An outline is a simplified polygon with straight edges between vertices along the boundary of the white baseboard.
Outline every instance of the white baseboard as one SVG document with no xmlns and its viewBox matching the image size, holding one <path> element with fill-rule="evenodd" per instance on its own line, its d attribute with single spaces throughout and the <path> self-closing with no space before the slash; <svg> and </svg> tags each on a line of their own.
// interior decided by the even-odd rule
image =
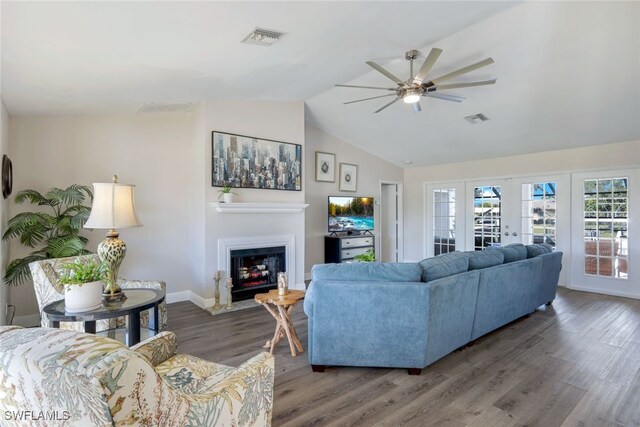
<svg viewBox="0 0 640 427">
<path fill-rule="evenodd" d="M 30 314 L 32 315 L 16 316 L 13 320 L 13 325 L 25 327 L 35 327 L 40 326 L 40 318 L 39 314 Z"/>
<path fill-rule="evenodd" d="M 190 295 L 191 291 L 182 291 L 180 292 L 175 292 L 167 293 L 165 299 L 166 303 L 168 304 L 177 302 L 188 301 L 190 300 Z"/>
<path fill-rule="evenodd" d="M 304 281 L 305 279 L 305 281 L 310 280 L 312 280 L 312 275 L 309 271 L 309 273 L 305 273 Z"/>
<path fill-rule="evenodd" d="M 610 290 L 606 292 L 594 289 L 578 286 L 572 285 L 568 285 L 567 288 L 573 290 L 594 293 L 598 294 L 614 296 L 630 298 L 635 299 L 640 299 L 640 295 L 624 292 L 614 291 Z"/>
</svg>

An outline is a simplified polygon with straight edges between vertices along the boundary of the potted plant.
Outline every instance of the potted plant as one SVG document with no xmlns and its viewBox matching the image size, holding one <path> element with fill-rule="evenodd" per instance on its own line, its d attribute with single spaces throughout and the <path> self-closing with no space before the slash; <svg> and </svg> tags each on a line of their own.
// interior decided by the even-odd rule
<svg viewBox="0 0 640 427">
<path fill-rule="evenodd" d="M 6 241 L 17 237 L 24 246 L 35 249 L 26 256 L 12 260 L 7 267 L 4 276 L 4 282 L 8 285 L 18 285 L 32 278 L 28 267 L 31 262 L 47 259 L 83 255 L 91 253 L 85 247 L 89 239 L 79 234 L 89 216 L 93 194 L 90 187 L 74 184 L 65 189 L 57 188 L 52 188 L 45 193 L 30 189 L 20 191 L 15 198 L 15 204 L 21 204 L 28 201 L 37 207 L 36 212 L 23 212 L 16 215 L 8 221 L 8 226 L 2 238 Z"/>
<path fill-rule="evenodd" d="M 64 286 L 65 294 L 65 311 L 72 313 L 94 310 L 102 306 L 102 293 L 107 275 L 107 269 L 104 263 L 97 262 L 93 259 L 85 260 L 78 259 L 73 263 L 68 264 L 62 267 L 64 271 L 60 279 L 60 283 Z"/>
<path fill-rule="evenodd" d="M 358 255 L 353 258 L 355 261 L 362 262 L 375 262 L 376 260 L 373 250 L 369 249 L 363 254 Z"/>
<path fill-rule="evenodd" d="M 233 201 L 233 197 L 236 193 L 231 192 L 232 188 L 231 187 L 227 185 L 223 185 L 219 193 L 218 199 L 223 198 L 223 202 L 226 203 L 232 203 Z"/>
</svg>

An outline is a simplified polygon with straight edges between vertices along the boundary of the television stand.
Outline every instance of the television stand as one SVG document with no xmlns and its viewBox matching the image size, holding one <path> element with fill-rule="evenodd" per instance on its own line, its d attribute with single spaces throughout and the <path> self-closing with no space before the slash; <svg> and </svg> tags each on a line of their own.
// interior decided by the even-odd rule
<svg viewBox="0 0 640 427">
<path fill-rule="evenodd" d="M 370 231 L 366 234 L 340 235 L 336 233 L 325 237 L 325 263 L 343 263 L 354 262 L 353 258 L 369 251 L 375 252 L 375 237 Z"/>
</svg>

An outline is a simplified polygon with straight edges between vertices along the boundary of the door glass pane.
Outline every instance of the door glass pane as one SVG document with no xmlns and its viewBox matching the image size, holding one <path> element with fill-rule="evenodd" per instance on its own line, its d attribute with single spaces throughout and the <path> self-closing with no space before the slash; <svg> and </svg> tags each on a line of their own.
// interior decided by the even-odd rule
<svg viewBox="0 0 640 427">
<path fill-rule="evenodd" d="M 482 250 L 489 246 L 499 246 L 501 241 L 501 216 L 502 190 L 501 186 L 482 186 L 478 187 L 474 187 L 474 250 Z"/>
<path fill-rule="evenodd" d="M 555 250 L 556 244 L 556 196 L 557 182 L 540 182 L 538 183 L 528 183 L 522 185 L 522 240 L 524 244 L 537 243 L 549 243 Z M 585 206 L 588 204 L 585 198 Z"/>
<path fill-rule="evenodd" d="M 455 250 L 456 224 L 455 219 L 456 213 L 455 206 L 456 192 L 454 188 L 433 189 L 433 214 L 434 221 L 433 225 L 434 247 L 434 255 L 451 252 Z"/>
<path fill-rule="evenodd" d="M 583 221 L 584 241 L 584 274 L 627 279 L 628 239 L 628 178 L 623 178 L 585 179 L 583 192 L 584 198 L 584 217 Z"/>
</svg>

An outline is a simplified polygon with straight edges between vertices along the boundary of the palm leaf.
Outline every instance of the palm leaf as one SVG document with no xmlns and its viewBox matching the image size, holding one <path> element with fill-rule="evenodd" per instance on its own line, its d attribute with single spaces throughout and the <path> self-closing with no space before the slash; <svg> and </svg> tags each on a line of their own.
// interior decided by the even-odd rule
<svg viewBox="0 0 640 427">
<path fill-rule="evenodd" d="M 89 197 L 92 201 L 92 192 L 89 187 L 76 184 L 74 184 L 64 189 L 62 189 L 55 187 L 49 190 L 46 195 L 48 197 L 59 202 L 59 204 L 74 205 L 82 205 L 85 201 L 86 197 Z"/>
<path fill-rule="evenodd" d="M 84 248 L 84 244 L 78 236 L 67 236 L 65 237 L 56 237 L 49 240 L 47 247 L 47 253 L 52 258 L 60 258 L 79 255 Z"/>
<path fill-rule="evenodd" d="M 17 193 L 15 199 L 15 204 L 21 204 L 27 200 L 31 203 L 37 205 L 51 205 L 51 201 L 44 196 L 38 191 L 34 190 L 26 189 L 28 190 L 23 190 Z"/>
<path fill-rule="evenodd" d="M 81 229 L 84 225 L 88 219 L 90 214 L 90 210 L 88 209 L 85 211 L 79 211 L 78 213 L 71 217 L 71 221 L 70 224 L 73 229 L 77 231 Z"/>
<path fill-rule="evenodd" d="M 29 264 L 32 262 L 47 259 L 48 257 L 37 252 L 34 252 L 23 258 L 19 258 L 11 261 L 7 267 L 6 273 L 3 279 L 5 283 L 10 286 L 18 285 L 26 281 L 31 279 L 31 274 L 29 268 Z"/>
<path fill-rule="evenodd" d="M 7 229 L 3 235 L 3 239 L 6 240 L 16 237 L 20 237 L 21 243 L 30 247 L 34 247 L 43 240 L 50 229 L 47 221 L 39 213 L 24 212 L 26 213 L 20 213 L 9 220 Z"/>
</svg>

